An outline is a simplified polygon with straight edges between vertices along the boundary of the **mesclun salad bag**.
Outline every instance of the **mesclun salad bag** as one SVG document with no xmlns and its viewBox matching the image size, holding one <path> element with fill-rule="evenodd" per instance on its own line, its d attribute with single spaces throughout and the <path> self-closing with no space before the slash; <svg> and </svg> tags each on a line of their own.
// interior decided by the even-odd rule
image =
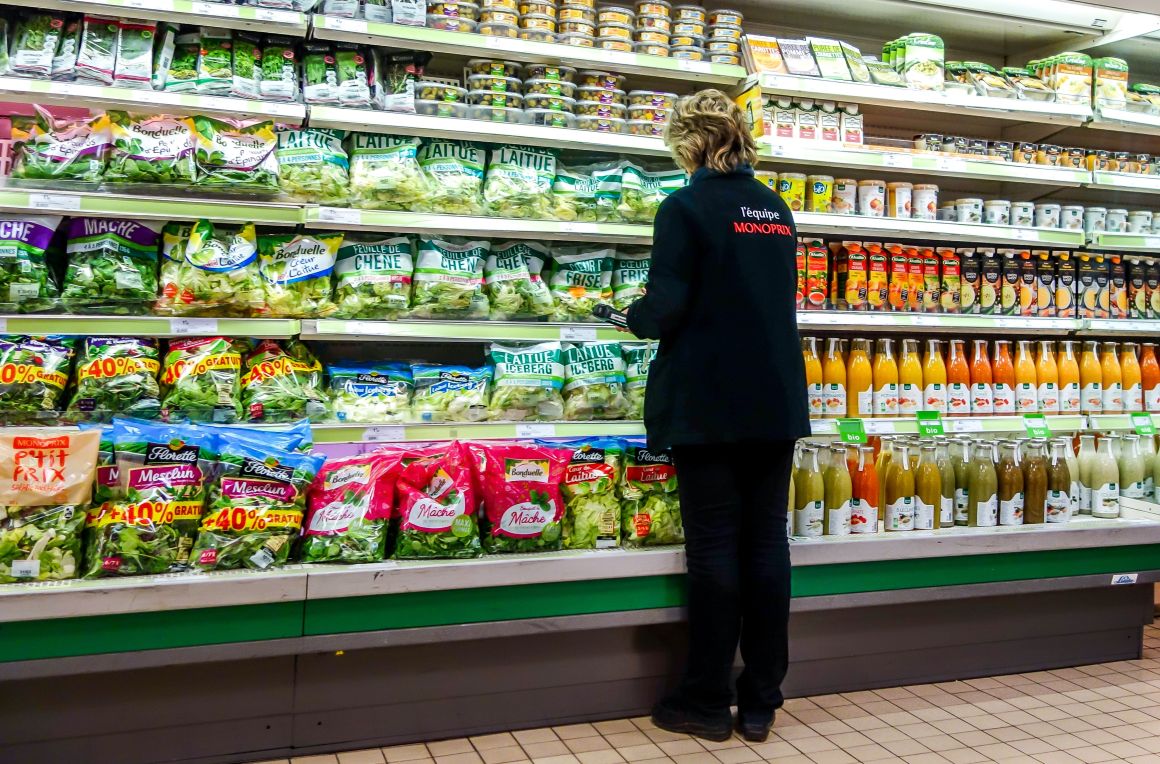
<svg viewBox="0 0 1160 764">
<path fill-rule="evenodd" d="M 114 415 L 118 415 L 143 419 L 157 419 L 160 415 L 160 390 L 158 379 L 160 364 L 157 340 L 150 338 L 89 337 L 82 340 L 74 377 L 75 388 L 67 410 L 68 419 L 103 422 L 111 421 Z"/>
<path fill-rule="evenodd" d="M 52 424 L 61 418 L 65 402 L 64 393 L 70 376 L 69 372 L 74 353 L 74 342 L 73 338 L 0 336 L 0 423 L 8 425 L 37 425 Z"/>
<path fill-rule="evenodd" d="M 394 555 L 398 559 L 421 558 L 469 558 L 481 555 L 480 535 L 476 515 L 478 500 L 475 492 L 470 453 L 465 445 L 458 441 L 418 450 L 406 450 L 401 454 L 405 464 L 397 483 L 399 530 Z"/>
<path fill-rule="evenodd" d="M 397 473 L 400 467 L 399 454 L 384 450 L 354 457 L 327 461 L 318 473 L 309 493 L 309 515 L 303 527 L 300 554 L 302 562 L 368 563 L 385 559 L 388 525 L 391 516 Z"/>
<path fill-rule="evenodd" d="M 622 545 L 628 547 L 676 544 L 685 542 L 677 488 L 677 477 L 670 452 L 649 450 L 642 439 L 629 439 L 625 444 L 625 462 L 620 487 L 622 502 Z"/>
<path fill-rule="evenodd" d="M 163 393 L 162 416 L 169 421 L 189 420 L 199 422 L 232 423 L 242 420 L 240 384 L 241 357 L 229 339 L 222 336 L 173 340 L 165 357 L 161 379 Z"/>
<path fill-rule="evenodd" d="M 482 490 L 487 522 L 483 542 L 487 553 L 552 551 L 562 549 L 562 521 L 565 510 L 560 488 L 571 454 L 570 450 L 526 445 L 469 443 Z"/>
<path fill-rule="evenodd" d="M 321 364 L 301 342 L 289 340 L 284 347 L 274 340 L 266 339 L 258 342 L 257 346 L 244 358 L 245 371 L 240 380 L 243 409 L 251 422 L 287 422 L 305 419 L 320 421 L 326 417 L 327 401 L 323 388 L 323 374 Z"/>
</svg>

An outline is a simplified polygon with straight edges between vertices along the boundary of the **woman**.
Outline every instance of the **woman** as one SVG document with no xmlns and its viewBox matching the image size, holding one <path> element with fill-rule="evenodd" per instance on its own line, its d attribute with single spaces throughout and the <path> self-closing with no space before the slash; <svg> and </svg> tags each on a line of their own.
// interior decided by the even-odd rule
<svg viewBox="0 0 1160 764">
<path fill-rule="evenodd" d="M 739 642 L 745 667 L 737 681 L 738 728 L 747 740 L 765 741 L 783 697 L 779 688 L 786 671 L 790 565 L 786 531 L 788 488 L 795 439 L 810 434 L 804 368 L 796 322 L 796 231 L 790 210 L 777 194 L 753 178 L 756 147 L 741 110 L 721 91 L 707 90 L 680 100 L 671 114 L 664 137 L 677 163 L 692 175 L 689 184 L 664 200 L 656 216 L 647 294 L 628 309 L 628 326 L 637 337 L 661 340 L 649 376 L 644 413 L 650 447 L 673 450 L 686 538 L 689 651 L 684 677 L 677 689 L 654 707 L 652 721 L 662 729 L 723 741 L 732 734 L 730 677 Z"/>
</svg>

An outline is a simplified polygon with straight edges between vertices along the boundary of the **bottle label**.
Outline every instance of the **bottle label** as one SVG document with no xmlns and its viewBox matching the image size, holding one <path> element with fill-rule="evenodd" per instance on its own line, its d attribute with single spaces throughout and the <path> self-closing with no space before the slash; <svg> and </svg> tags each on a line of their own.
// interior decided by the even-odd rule
<svg viewBox="0 0 1160 764">
<path fill-rule="evenodd" d="M 1017 413 L 1037 413 L 1039 409 L 1039 401 L 1037 387 L 1028 383 L 1021 383 L 1016 386 L 1015 401 Z"/>
<path fill-rule="evenodd" d="M 1144 391 L 1144 404 L 1147 411 L 1152 412 L 1160 411 L 1160 384 Z"/>
<path fill-rule="evenodd" d="M 1038 386 L 1036 390 L 1036 395 L 1040 413 L 1051 414 L 1062 411 L 1062 399 L 1060 391 L 1055 383 L 1048 382 Z M 1078 394 L 1077 396 L 1076 407 L 1076 411 L 1078 411 Z M 1078 393 L 1078 386 L 1076 392 Z"/>
<path fill-rule="evenodd" d="M 914 513 L 915 507 L 914 496 L 900 497 L 889 506 L 885 522 L 885 529 L 891 531 L 911 531 L 914 526 Z"/>
<path fill-rule="evenodd" d="M 1141 389 L 1140 385 L 1133 385 L 1123 388 L 1123 400 L 1124 410 L 1128 412 L 1138 412 L 1143 410 L 1143 403 Z"/>
<path fill-rule="evenodd" d="M 924 410 L 936 411 L 944 414 L 948 412 L 947 390 L 946 385 L 936 384 L 927 385 L 924 389 L 921 409 Z"/>
<path fill-rule="evenodd" d="M 1101 413 L 1103 409 L 1103 396 L 1102 385 L 1097 383 L 1094 383 L 1083 386 L 1081 396 L 1081 403 L 1082 413 L 1097 414 Z"/>
<path fill-rule="evenodd" d="M 1082 514 L 1092 514 L 1092 506 L 1093 490 L 1091 487 L 1080 484 L 1080 491 L 1079 512 Z"/>
<path fill-rule="evenodd" d="M 954 520 L 956 525 L 968 525 L 968 511 L 969 507 L 968 496 L 968 491 L 964 488 L 956 488 L 954 499 Z"/>
<path fill-rule="evenodd" d="M 1047 492 L 1045 508 L 1045 521 L 1048 523 L 1064 523 L 1070 521 L 1071 503 L 1071 499 L 1067 492 L 1051 490 Z"/>
<path fill-rule="evenodd" d="M 950 383 L 947 387 L 947 414 L 954 416 L 969 416 L 971 413 L 971 393 L 968 385 L 961 383 Z"/>
<path fill-rule="evenodd" d="M 981 415 L 992 414 L 994 411 L 993 390 L 990 384 L 983 383 L 971 384 L 971 413 L 975 415 Z"/>
<path fill-rule="evenodd" d="M 1069 384 L 1061 386 L 1059 398 L 1059 409 L 1060 413 L 1079 413 L 1081 410 L 1081 403 L 1082 397 L 1080 387 L 1077 383 L 1069 383 Z"/>
<path fill-rule="evenodd" d="M 851 501 L 846 501 L 838 508 L 831 508 L 827 510 L 828 528 L 828 535 L 837 535 L 835 536 L 848 535 L 851 533 L 851 520 L 852 516 L 851 505 Z"/>
<path fill-rule="evenodd" d="M 822 416 L 824 412 L 824 404 L 823 385 L 819 384 L 809 384 L 807 387 L 809 411 L 809 416 L 813 418 L 817 418 Z"/>
<path fill-rule="evenodd" d="M 935 526 L 935 505 L 924 502 L 921 498 L 916 496 L 915 499 L 913 517 L 913 528 L 916 530 L 932 530 Z"/>
<path fill-rule="evenodd" d="M 1144 481 L 1129 483 L 1120 485 L 1120 496 L 1124 498 L 1143 499 L 1147 495 Z"/>
<path fill-rule="evenodd" d="M 1082 501 L 1082 487 L 1078 480 L 1071 480 L 1069 495 L 1070 501 L 1070 515 L 1073 517 L 1080 513 Z"/>
<path fill-rule="evenodd" d="M 890 416 L 897 415 L 898 411 L 898 388 L 897 384 L 887 383 L 874 391 L 873 400 L 874 403 L 873 410 L 875 416 Z"/>
<path fill-rule="evenodd" d="M 953 525 L 955 520 L 955 498 L 951 496 L 942 496 L 940 502 L 940 510 L 939 523 L 941 527 L 945 527 Z"/>
<path fill-rule="evenodd" d="M 869 500 L 854 498 L 851 502 L 850 532 L 856 534 L 877 533 L 878 527 L 878 514 L 877 509 Z"/>
<path fill-rule="evenodd" d="M 1123 411 L 1123 392 L 1120 383 L 1113 383 L 1103 388 L 1102 393 L 1102 408 L 1105 413 L 1115 413 Z"/>
<path fill-rule="evenodd" d="M 912 384 L 899 384 L 898 401 L 898 413 L 901 415 L 914 415 L 920 408 L 920 399 L 922 392 L 919 386 Z"/>
<path fill-rule="evenodd" d="M 999 503 L 996 495 L 992 494 L 989 498 L 978 502 L 977 515 L 977 525 L 980 527 L 993 527 L 997 525 L 998 519 L 998 515 Z"/>
<path fill-rule="evenodd" d="M 1015 413 L 1016 407 L 1016 401 L 1015 392 L 1011 386 L 1002 383 L 998 383 L 993 386 L 992 401 L 993 399 L 993 413 L 998 414 L 1011 414 Z"/>
<path fill-rule="evenodd" d="M 1023 525 L 1024 495 L 1022 492 L 1018 492 L 1009 500 L 1001 500 L 999 504 L 999 511 L 998 524 L 1004 526 Z"/>
<path fill-rule="evenodd" d="M 845 417 L 847 414 L 847 406 L 846 389 L 844 385 L 835 383 L 823 385 L 823 393 L 824 415 L 831 417 Z"/>
<path fill-rule="evenodd" d="M 795 511 L 795 535 L 803 537 L 819 537 L 823 535 L 823 501 L 806 502 Z"/>
<path fill-rule="evenodd" d="M 859 416 L 865 417 L 869 416 L 873 416 L 874 412 L 873 403 L 873 392 L 868 389 L 857 393 L 858 409 Z"/>
<path fill-rule="evenodd" d="M 1120 513 L 1119 495 L 1119 487 L 1117 483 L 1106 483 L 1092 489 L 1092 515 L 1099 517 L 1111 518 L 1118 517 Z"/>
</svg>

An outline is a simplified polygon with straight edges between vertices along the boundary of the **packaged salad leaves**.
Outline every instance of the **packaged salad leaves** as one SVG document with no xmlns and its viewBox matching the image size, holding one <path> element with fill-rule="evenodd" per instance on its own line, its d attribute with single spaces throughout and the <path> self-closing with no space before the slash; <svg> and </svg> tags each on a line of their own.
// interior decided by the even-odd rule
<svg viewBox="0 0 1160 764">
<path fill-rule="evenodd" d="M 638 420 L 643 419 L 645 396 L 649 370 L 654 353 L 653 343 L 623 343 L 622 352 L 625 361 L 626 395 L 629 405 L 628 418 Z"/>
<path fill-rule="evenodd" d="M 612 273 L 612 304 L 616 310 L 625 311 L 631 304 L 644 295 L 648 279 L 648 274 L 651 263 L 651 248 L 642 246 L 623 245 L 617 248 Z"/>
<path fill-rule="evenodd" d="M 647 171 L 631 163 L 625 163 L 621 183 L 621 189 L 617 212 L 623 221 L 633 223 L 647 223 L 652 222 L 661 203 L 672 193 L 687 184 L 687 174 L 681 170 Z"/>
<path fill-rule="evenodd" d="M 266 37 L 261 53 L 261 79 L 259 83 L 259 98 L 263 100 L 285 101 L 287 102 L 299 100 L 298 73 L 298 64 L 295 39 L 271 35 Z"/>
<path fill-rule="evenodd" d="M 9 23 L 7 19 L 0 19 L 0 74 L 8 75 L 11 70 L 11 65 L 9 53 L 9 44 L 10 40 L 9 31 Z"/>
<path fill-rule="evenodd" d="M 65 23 L 63 14 L 33 13 L 20 17 L 16 23 L 9 60 L 12 73 L 22 76 L 45 79 L 51 75 L 54 58 Z"/>
<path fill-rule="evenodd" d="M 389 23 L 393 22 L 400 23 L 408 23 L 402 18 L 395 20 L 393 17 L 392 0 L 364 0 L 363 14 L 365 19 L 370 22 L 376 22 Z M 420 13 L 425 12 L 425 4 L 423 9 Z"/>
<path fill-rule="evenodd" d="M 353 18 L 358 15 L 360 0 L 323 0 L 321 6 L 320 12 L 327 15 L 348 18 Z"/>
<path fill-rule="evenodd" d="M 414 421 L 422 423 L 461 422 L 478 422 L 488 418 L 488 403 L 493 373 L 489 367 L 475 368 L 463 366 L 436 366 L 419 364 L 412 366 L 414 389 L 412 408 Z"/>
<path fill-rule="evenodd" d="M 190 31 L 176 36 L 173 52 L 165 77 L 164 90 L 168 92 L 193 92 L 197 89 L 198 69 L 198 63 L 201 47 L 201 31 Z"/>
<path fill-rule="evenodd" d="M 570 169 L 558 163 L 555 177 L 553 181 L 551 199 L 553 207 L 552 218 L 561 221 L 596 222 L 598 218 L 597 209 L 597 198 L 598 180 L 592 175 L 591 168 L 582 168 Z"/>
<path fill-rule="evenodd" d="M 165 224 L 161 233 L 159 287 L 159 295 L 154 305 L 154 312 L 159 315 L 174 315 L 178 312 L 175 305 L 180 289 L 179 285 L 181 268 L 184 266 L 185 252 L 193 226 L 184 222 L 172 221 Z"/>
<path fill-rule="evenodd" d="M 276 154 L 281 190 L 287 195 L 297 200 L 326 205 L 345 205 L 347 201 L 347 187 L 349 183 L 349 160 L 343 145 L 346 131 L 314 128 L 280 128 L 277 132 L 277 147 Z"/>
<path fill-rule="evenodd" d="M 422 172 L 417 157 L 420 140 L 415 137 L 400 137 L 385 135 L 354 133 L 350 140 L 350 202 L 352 206 L 365 209 L 412 210 L 431 193 L 431 185 Z"/>
<path fill-rule="evenodd" d="M 121 314 L 137 314 L 145 312 L 155 299 L 157 292 L 158 251 L 161 223 L 79 217 L 70 219 L 67 244 L 68 264 L 60 299 L 70 311 Z"/>
<path fill-rule="evenodd" d="M 562 522 L 565 510 L 560 487 L 572 452 L 566 449 L 510 444 L 483 445 L 471 443 L 467 445 L 475 457 L 487 523 L 483 540 L 484 550 L 489 553 L 552 551 L 562 549 Z"/>
<path fill-rule="evenodd" d="M 82 430 L 91 429 L 100 432 L 100 442 L 96 467 L 93 483 L 93 491 L 89 507 L 89 521 L 115 499 L 121 497 L 119 472 L 116 465 L 113 426 L 109 424 L 93 424 L 85 422 L 78 422 L 78 429 Z M 90 543 L 86 540 L 86 546 Z"/>
<path fill-rule="evenodd" d="M 335 267 L 335 287 L 334 298 L 337 305 L 336 316 L 344 318 L 397 319 L 407 314 L 411 307 L 411 294 L 414 269 L 413 244 L 409 237 L 398 236 L 372 241 L 356 241 L 347 236 L 339 250 Z"/>
<path fill-rule="evenodd" d="M 104 177 L 107 183 L 136 183 L 182 185 L 192 185 L 196 176 L 196 166 L 194 158 L 196 139 L 193 121 L 189 118 L 163 116 L 132 116 L 125 112 L 112 111 L 107 114 L 110 123 L 111 149 L 109 163 Z"/>
<path fill-rule="evenodd" d="M 148 90 L 152 88 L 153 60 L 153 48 L 158 28 L 158 22 L 121 19 L 118 23 L 117 52 L 113 78 L 114 86 Z"/>
<path fill-rule="evenodd" d="M 610 304 L 612 300 L 612 269 L 616 252 L 615 248 L 607 245 L 568 245 L 554 247 L 552 251 L 552 266 L 548 284 L 555 302 L 554 320 L 565 322 L 585 322 L 596 321 L 591 312 L 597 304 Z"/>
<path fill-rule="evenodd" d="M 622 502 L 622 545 L 633 547 L 684 543 L 684 535 L 677 489 L 677 478 L 670 452 L 647 449 L 642 439 L 631 439 L 625 442 L 625 462 L 620 487 Z"/>
<path fill-rule="evenodd" d="M 229 94 L 241 98 L 256 99 L 260 97 L 260 82 L 262 77 L 261 62 L 262 53 L 260 35 L 244 32 L 235 32 L 232 41 L 232 79 Z"/>
<path fill-rule="evenodd" d="M 483 288 L 484 262 L 490 250 L 490 242 L 486 240 L 472 240 L 456 237 L 440 239 L 421 237 L 417 245 L 413 283 L 411 316 L 418 318 L 441 319 L 476 319 L 487 318 L 489 307 Z"/>
<path fill-rule="evenodd" d="M 229 339 L 222 337 L 171 340 L 164 360 L 161 380 L 163 396 L 162 403 L 162 416 L 168 421 L 187 419 L 196 422 L 234 423 L 242 419 L 240 384 L 241 357 Z"/>
<path fill-rule="evenodd" d="M 157 91 L 163 91 L 166 87 L 170 68 L 176 48 L 178 32 L 176 25 L 165 22 L 158 22 L 156 42 L 153 48 L 152 73 L 150 80 L 150 88 Z"/>
<path fill-rule="evenodd" d="M 571 449 L 571 455 L 560 487 L 565 503 L 563 526 L 563 547 L 569 549 L 615 548 L 620 544 L 620 500 L 616 491 L 623 462 L 622 446 L 617 439 L 602 438 L 540 443 L 544 446 Z"/>
<path fill-rule="evenodd" d="M 233 79 L 232 30 L 209 27 L 201 27 L 199 37 L 200 48 L 197 59 L 196 92 L 202 95 L 227 95 L 232 87 Z"/>
<path fill-rule="evenodd" d="M 338 251 L 343 241 L 343 233 L 337 233 L 260 235 L 258 240 L 259 269 L 265 285 L 266 315 L 273 317 L 323 318 L 333 314 L 337 309 L 332 299 L 330 282 Z"/>
<path fill-rule="evenodd" d="M 117 55 L 117 42 L 119 31 L 117 19 L 86 15 L 84 19 L 81 42 L 76 65 L 77 77 L 101 85 L 112 85 Z"/>
<path fill-rule="evenodd" d="M 398 515 L 400 522 L 394 557 L 398 559 L 425 558 L 471 558 L 481 555 L 480 535 L 476 515 L 477 501 L 471 458 L 467 446 L 457 441 L 419 451 L 403 451 L 404 466 L 397 481 Z"/>
<path fill-rule="evenodd" d="M 69 379 L 69 372 L 74 352 L 71 338 L 47 337 L 41 338 L 6 336 L 0 338 L 0 424 L 38 424 L 51 423 L 58 419 L 64 407 L 64 392 Z"/>
<path fill-rule="evenodd" d="M 549 248 L 545 244 L 528 241 L 524 242 L 509 242 L 493 246 L 484 264 L 484 279 L 491 306 L 490 318 L 494 320 L 531 319 L 550 316 L 554 308 L 552 296 L 540 273 L 549 255 Z"/>
<path fill-rule="evenodd" d="M 275 151 L 277 143 L 273 122 L 256 120 L 221 120 L 198 115 L 194 120 L 197 138 L 195 155 L 198 168 L 197 186 L 235 192 L 259 191 L 276 193 L 279 189 L 279 174 Z"/>
<path fill-rule="evenodd" d="M 426 194 L 413 205 L 414 210 L 449 214 L 480 215 L 483 208 L 482 193 L 486 151 L 481 145 L 472 142 L 441 139 L 431 139 L 424 142 L 418 152 L 418 161 L 429 188 Z"/>
<path fill-rule="evenodd" d="M 593 179 L 596 184 L 595 198 L 597 222 L 618 222 L 621 218 L 618 209 L 623 182 L 624 163 L 620 161 L 602 163 L 593 167 L 592 173 Z"/>
<path fill-rule="evenodd" d="M 328 364 L 327 369 L 330 381 L 331 399 L 331 411 L 334 421 L 360 423 L 402 423 L 410 420 L 412 396 L 414 384 L 411 368 L 403 363 L 369 363 L 363 364 L 351 362 L 339 364 Z"/>
<path fill-rule="evenodd" d="M 41 430 L 14 429 L 0 434 L 0 503 L 0 583 L 71 579 L 78 573 L 87 507 L 91 501 L 95 468 L 102 434 L 96 429 L 48 434 Z"/>
<path fill-rule="evenodd" d="M 243 568 L 263 570 L 285 562 L 300 528 L 305 510 L 307 492 L 324 462 L 324 457 L 284 451 L 263 442 L 263 433 L 256 431 L 254 440 L 226 439 L 220 447 L 220 475 L 210 488 L 210 500 L 190 557 L 195 569 L 220 570 Z"/>
<path fill-rule="evenodd" d="M 561 392 L 564 374 L 561 343 L 557 342 L 544 342 L 526 346 L 492 344 L 489 349 L 489 359 L 494 367 L 494 390 L 489 407 L 490 418 L 494 420 L 531 421 L 550 421 L 563 419 L 564 407 Z"/>
<path fill-rule="evenodd" d="M 74 17 L 66 20 L 65 25 L 61 32 L 52 63 L 51 79 L 70 82 L 76 78 L 76 65 L 80 48 L 83 25 L 83 17 Z M 3 69 L 6 74 L 7 69 Z"/>
<path fill-rule="evenodd" d="M 264 426 L 261 430 L 255 430 L 252 425 L 234 425 L 203 423 L 185 425 L 191 427 L 195 427 L 214 433 L 217 438 L 255 439 L 255 432 L 260 432 L 259 441 L 274 448 L 309 454 L 313 449 L 313 439 L 309 420 L 300 420 L 292 424 Z M 215 461 L 215 471 L 217 466 Z"/>
<path fill-rule="evenodd" d="M 340 106 L 356 108 L 369 108 L 371 104 L 371 91 L 369 83 L 368 62 L 362 50 L 356 47 L 338 44 L 335 51 L 335 61 L 337 80 L 337 99 Z"/>
<path fill-rule="evenodd" d="M 367 563 L 380 561 L 385 558 L 388 526 L 392 511 L 396 474 L 400 467 L 398 454 L 385 451 L 371 453 L 344 459 L 326 461 L 320 470 L 309 492 L 309 514 L 303 526 L 300 553 L 303 562 Z"/>
<path fill-rule="evenodd" d="M 158 343 L 155 339 L 144 338 L 89 337 L 82 340 L 74 378 L 75 388 L 66 412 L 71 420 L 110 422 L 115 414 L 142 419 L 157 419 L 160 415 L 160 390 L 157 377 L 160 370 Z"/>
<path fill-rule="evenodd" d="M 332 46 L 328 42 L 312 41 L 305 45 L 302 66 L 303 98 L 307 104 L 338 104 L 338 76 L 337 63 Z"/>
<path fill-rule="evenodd" d="M 244 370 L 241 377 L 242 406 L 249 420 L 255 422 L 289 422 L 305 419 L 321 421 L 327 412 L 327 399 L 323 389 L 323 376 L 321 364 L 300 341 L 290 340 L 283 349 L 274 339 L 262 340 L 244 359 Z"/>
<path fill-rule="evenodd" d="M 377 107 L 386 111 L 405 113 L 415 113 L 415 83 L 423 77 L 425 67 L 431 57 L 431 53 L 412 51 L 393 53 L 379 57 L 379 63 L 375 66 L 376 78 L 372 85 L 372 99 Z M 372 54 L 377 55 L 377 51 L 372 48 Z"/>
<path fill-rule="evenodd" d="M 89 514 L 84 573 L 85 578 L 164 573 L 188 568 L 190 551 L 197 533 L 206 497 L 206 489 L 216 464 L 216 437 L 207 430 L 190 426 L 157 424 L 118 418 L 112 428 L 119 485 L 115 497 Z"/>
<path fill-rule="evenodd" d="M 483 189 L 483 196 L 488 212 L 499 217 L 545 219 L 552 218 L 552 187 L 556 172 L 556 152 L 549 149 L 526 147 L 511 145 L 499 145 L 493 151 L 488 166 Z"/>
<path fill-rule="evenodd" d="M 46 255 L 61 220 L 59 216 L 25 216 L 0 214 L 0 311 L 11 313 L 28 313 L 48 310 L 54 308 L 59 292 L 52 271 L 46 261 Z"/>
<path fill-rule="evenodd" d="M 253 223 L 236 227 L 216 225 L 206 220 L 200 220 L 190 228 L 178 227 L 163 238 L 163 254 L 167 245 L 171 247 L 169 257 L 176 255 L 181 258 L 177 268 L 168 270 L 173 281 L 165 281 L 166 267 L 163 260 L 162 300 L 170 315 L 254 316 L 264 310 L 266 305 L 265 286 L 258 268 L 258 239 Z M 187 231 L 188 239 L 182 241 L 181 234 Z"/>
<path fill-rule="evenodd" d="M 54 119 L 44 108 L 36 106 L 37 117 L 32 121 L 14 120 L 12 133 L 15 153 L 11 177 L 19 181 L 64 181 L 87 184 L 99 184 L 104 172 L 111 140 L 108 118 L 104 114 L 87 120 Z"/>
<path fill-rule="evenodd" d="M 630 408 L 625 393 L 625 369 L 619 342 L 605 341 L 571 344 L 565 345 L 563 355 L 565 378 L 563 389 L 564 401 L 564 418 L 568 420 L 600 420 L 624 418 Z"/>
</svg>

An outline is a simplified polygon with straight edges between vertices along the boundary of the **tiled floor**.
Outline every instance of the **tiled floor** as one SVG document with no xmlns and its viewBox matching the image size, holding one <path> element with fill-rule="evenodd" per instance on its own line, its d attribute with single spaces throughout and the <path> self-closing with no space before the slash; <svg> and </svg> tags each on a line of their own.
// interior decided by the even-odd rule
<svg viewBox="0 0 1160 764">
<path fill-rule="evenodd" d="M 1145 635 L 1145 657 L 1140 660 L 1007 676 L 788 700 L 767 743 L 750 745 L 736 737 L 722 744 L 659 731 L 645 718 L 502 733 L 470 738 L 281 760 L 262 764 L 506 764 L 529 761 L 533 764 L 739 764 L 766 761 L 782 764 L 841 764 L 901 762 L 912 764 L 972 764 L 983 762 L 1062 764 L 1117 762 L 1160 764 L 1160 626 L 1150 626 Z"/>
</svg>

